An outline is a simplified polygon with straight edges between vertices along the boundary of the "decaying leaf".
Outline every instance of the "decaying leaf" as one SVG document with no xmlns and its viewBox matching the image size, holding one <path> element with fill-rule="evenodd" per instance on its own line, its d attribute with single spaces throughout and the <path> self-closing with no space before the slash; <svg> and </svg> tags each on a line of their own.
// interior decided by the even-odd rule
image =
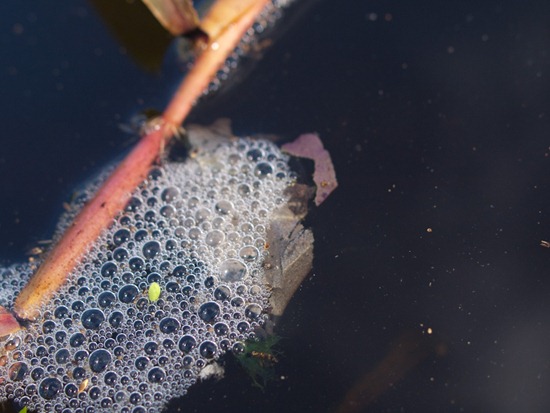
<svg viewBox="0 0 550 413">
<path fill-rule="evenodd" d="M 304 228 L 300 223 L 301 219 L 307 214 L 307 203 L 312 194 L 312 190 L 304 185 L 296 185 L 288 189 L 293 193 L 288 203 L 276 212 L 269 228 L 267 237 L 268 243 L 267 247 L 269 254 L 264 263 L 266 274 L 266 281 L 271 285 L 272 291 L 270 302 L 272 316 L 277 317 L 282 315 L 288 303 L 302 282 L 311 270 L 313 258 L 313 245 L 314 239 L 311 230 Z"/>
<path fill-rule="evenodd" d="M 199 24 L 198 14 L 194 8 L 191 0 L 142 0 L 157 19 L 171 34 L 175 36 L 195 30 Z"/>
<path fill-rule="evenodd" d="M 315 199 L 315 203 L 318 207 L 338 185 L 333 164 L 329 152 L 324 147 L 318 135 L 313 133 L 300 135 L 295 141 L 283 145 L 281 149 L 285 152 L 294 156 L 314 160 L 314 170 L 313 179 L 317 188 Z"/>
</svg>

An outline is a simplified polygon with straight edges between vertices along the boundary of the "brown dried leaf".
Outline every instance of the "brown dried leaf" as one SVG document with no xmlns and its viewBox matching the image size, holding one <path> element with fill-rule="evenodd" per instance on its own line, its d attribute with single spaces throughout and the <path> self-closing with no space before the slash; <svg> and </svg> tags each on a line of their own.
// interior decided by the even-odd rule
<svg viewBox="0 0 550 413">
<path fill-rule="evenodd" d="M 191 0 L 142 0 L 156 18 L 172 35 L 176 36 L 195 30 L 199 24 L 198 14 L 194 8 Z"/>
</svg>

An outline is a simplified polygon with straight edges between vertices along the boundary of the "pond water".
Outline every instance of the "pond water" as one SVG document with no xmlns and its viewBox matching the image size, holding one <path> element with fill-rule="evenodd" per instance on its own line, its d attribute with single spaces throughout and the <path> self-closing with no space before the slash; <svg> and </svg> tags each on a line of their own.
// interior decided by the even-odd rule
<svg viewBox="0 0 550 413">
<path fill-rule="evenodd" d="M 306 219 L 316 236 L 313 273 L 294 296 L 279 326 L 281 356 L 276 366 L 277 379 L 262 392 L 252 386 L 247 376 L 230 362 L 225 380 L 193 387 L 188 396 L 172 403 L 167 411 L 208 412 L 335 412 L 349 390 L 371 371 L 365 392 L 376 395 L 360 411 L 451 412 L 471 411 L 540 412 L 550 409 L 550 332 L 548 295 L 550 291 L 550 249 L 539 244 L 550 239 L 550 139 L 550 34 L 547 26 L 550 4 L 542 0 L 517 3 L 496 1 L 448 3 L 429 1 L 418 4 L 385 0 L 337 2 L 319 0 L 291 8 L 277 29 L 277 40 L 259 61 L 247 64 L 247 76 L 220 94 L 200 103 L 189 121 L 207 123 L 228 116 L 237 134 L 276 133 L 288 139 L 316 130 L 333 156 L 340 185 L 336 192 Z M 88 1 L 57 1 L 54 7 L 44 2 L 7 0 L 2 14 L 1 105 L 3 117 L 0 157 L 0 257 L 7 262 L 26 259 L 25 250 L 50 237 L 63 204 L 86 177 L 127 150 L 137 139 L 118 128 L 143 108 L 162 109 L 181 76 L 173 51 L 167 54 L 159 73 L 144 72 L 124 51 Z"/>
</svg>

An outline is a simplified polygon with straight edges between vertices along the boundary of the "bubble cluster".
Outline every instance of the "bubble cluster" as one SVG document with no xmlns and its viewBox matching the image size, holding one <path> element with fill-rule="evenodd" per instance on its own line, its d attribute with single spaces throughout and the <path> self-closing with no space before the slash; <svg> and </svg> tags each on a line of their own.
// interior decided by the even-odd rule
<svg viewBox="0 0 550 413">
<path fill-rule="evenodd" d="M 207 95 L 217 91 L 235 74 L 235 70 L 239 65 L 242 59 L 248 56 L 254 56 L 266 46 L 261 44 L 270 34 L 272 29 L 277 21 L 282 17 L 284 9 L 288 7 L 295 0 L 273 0 L 267 4 L 257 17 L 254 23 L 244 34 L 234 51 L 231 53 L 208 86 L 204 91 L 202 95 Z M 188 53 L 181 52 L 185 57 Z"/>
<path fill-rule="evenodd" d="M 109 229 L 103 233 L 57 294 L 43 308 L 38 321 L 0 342 L 0 399 L 10 398 L 32 410 L 62 412 L 158 412 L 169 399 L 185 394 L 188 388 L 195 383 L 202 369 L 228 350 L 242 348 L 242 342 L 252 337 L 265 320 L 269 289 L 265 282 L 262 264 L 266 255 L 267 229 L 275 210 L 286 202 L 285 189 L 293 182 L 286 158 L 274 144 L 261 140 L 236 139 L 220 142 L 214 149 L 201 152 L 182 163 L 166 163 L 152 170 L 148 178 L 135 192 L 124 210 Z M 29 265 L 19 265 L 0 270 L 0 304 L 9 307 L 33 270 Z M 151 285 L 161 292 L 151 300 L 148 292 Z M 77 202 L 81 205 L 93 192 L 87 191 Z M 64 218 L 62 226 L 70 221 Z"/>
</svg>

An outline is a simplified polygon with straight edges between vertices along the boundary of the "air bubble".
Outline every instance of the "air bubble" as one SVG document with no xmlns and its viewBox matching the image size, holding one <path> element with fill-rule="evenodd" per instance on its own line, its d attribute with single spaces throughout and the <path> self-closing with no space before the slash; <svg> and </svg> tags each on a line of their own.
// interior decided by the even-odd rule
<svg viewBox="0 0 550 413">
<path fill-rule="evenodd" d="M 179 278 L 185 276 L 187 272 L 185 267 L 180 265 L 181 266 L 176 266 L 172 272 L 172 275 Z"/>
<path fill-rule="evenodd" d="M 134 235 L 134 239 L 135 241 L 140 242 L 147 238 L 148 234 L 148 233 L 146 230 L 142 229 L 140 230 L 138 230 Z"/>
<path fill-rule="evenodd" d="M 155 221 L 155 215 L 156 215 L 154 211 L 150 210 L 145 213 L 144 218 L 146 222 L 150 222 L 150 223 Z"/>
<path fill-rule="evenodd" d="M 206 208 L 201 208 L 196 212 L 195 217 L 196 219 L 199 223 L 209 219 L 209 218 L 211 214 L 210 210 Z"/>
<path fill-rule="evenodd" d="M 206 288 L 210 288 L 214 286 L 215 282 L 214 278 L 210 276 L 205 279 L 204 284 Z"/>
<path fill-rule="evenodd" d="M 135 272 L 137 271 L 141 271 L 143 268 L 145 264 L 144 260 L 142 258 L 138 257 L 132 257 L 129 261 L 129 266 L 131 270 Z"/>
<path fill-rule="evenodd" d="M 53 332 L 56 327 L 56 326 L 55 322 L 51 321 L 45 321 L 42 326 L 42 330 L 44 334 L 48 334 L 52 332 Z"/>
<path fill-rule="evenodd" d="M 155 282 L 157 283 L 161 281 L 161 275 L 158 273 L 152 273 L 147 276 L 147 283 L 150 284 L 154 283 Z"/>
<path fill-rule="evenodd" d="M 121 312 L 115 311 L 109 317 L 109 322 L 112 327 L 116 328 L 120 326 L 123 320 L 123 315 Z"/>
<path fill-rule="evenodd" d="M 98 309 L 91 309 L 84 312 L 81 317 L 81 322 L 83 326 L 87 329 L 92 329 L 97 330 L 101 324 L 105 319 L 105 317 L 102 311 Z"/>
<path fill-rule="evenodd" d="M 111 410 L 110 409 L 112 406 L 112 400 L 109 398 L 105 398 L 101 400 L 100 405 L 102 408 Z"/>
<path fill-rule="evenodd" d="M 215 206 L 216 212 L 222 215 L 227 215 L 233 210 L 233 206 L 231 202 L 226 200 L 222 200 L 215 204 Z"/>
<path fill-rule="evenodd" d="M 199 351 L 202 357 L 207 358 L 209 359 L 214 357 L 216 354 L 218 349 L 216 345 L 216 344 L 211 341 L 204 341 L 200 346 Z"/>
<path fill-rule="evenodd" d="M 215 247 L 222 243 L 224 240 L 224 233 L 218 230 L 213 230 L 209 232 L 208 232 L 205 238 L 205 240 L 206 244 L 211 245 L 209 246 Z"/>
<path fill-rule="evenodd" d="M 233 346 L 232 349 L 233 353 L 234 353 L 237 355 L 243 354 L 246 349 L 244 344 L 240 342 L 236 342 Z"/>
<path fill-rule="evenodd" d="M 154 355 L 158 348 L 158 344 L 154 342 L 149 342 L 144 345 L 144 352 L 149 355 Z"/>
<path fill-rule="evenodd" d="M 108 386 L 115 386 L 115 385 L 117 382 L 117 374 L 114 372 L 110 371 L 106 373 L 104 377 L 104 383 Z"/>
<path fill-rule="evenodd" d="M 128 258 L 129 254 L 128 250 L 127 249 L 122 247 L 117 247 L 113 252 L 113 259 L 118 262 L 122 262 L 124 261 Z"/>
<path fill-rule="evenodd" d="M 227 334 L 229 330 L 229 327 L 224 323 L 219 322 L 221 323 L 216 323 L 214 326 L 214 331 L 217 336 L 223 336 Z"/>
<path fill-rule="evenodd" d="M 243 321 L 243 322 L 238 323 L 237 328 L 238 331 L 243 334 L 247 332 L 249 330 L 250 326 L 248 323 Z"/>
<path fill-rule="evenodd" d="M 179 196 L 180 192 L 178 188 L 173 187 L 169 187 L 164 190 L 161 195 L 162 200 L 167 203 L 170 203 L 176 200 Z"/>
<path fill-rule="evenodd" d="M 149 171 L 148 178 L 154 181 L 156 181 L 160 179 L 163 175 L 163 173 L 161 169 L 157 168 L 153 168 Z"/>
<path fill-rule="evenodd" d="M 239 254 L 240 258 L 247 262 L 252 262 L 256 260 L 259 256 L 259 252 L 257 248 L 253 246 L 244 246 L 239 252 Z"/>
<path fill-rule="evenodd" d="M 175 251 L 177 248 L 177 243 L 175 240 L 171 239 L 170 239 L 166 241 L 165 246 L 166 250 L 169 251 Z"/>
<path fill-rule="evenodd" d="M 98 297 L 98 305 L 103 308 L 106 308 L 112 305 L 116 300 L 116 298 L 114 294 L 108 291 L 101 293 Z"/>
<path fill-rule="evenodd" d="M 63 306 L 58 306 L 60 307 L 57 307 L 54 313 L 54 316 L 59 319 L 63 319 L 68 316 L 69 310 L 67 307 Z"/>
<path fill-rule="evenodd" d="M 10 380 L 15 381 L 22 381 L 29 370 L 27 364 L 26 364 L 22 362 L 16 362 L 10 366 L 8 373 Z"/>
<path fill-rule="evenodd" d="M 201 306 L 199 310 L 199 316 L 203 321 L 208 322 L 212 322 L 219 314 L 220 313 L 220 309 L 219 305 L 214 302 L 209 302 L 202 305 Z"/>
<path fill-rule="evenodd" d="M 67 363 L 70 359 L 70 352 L 66 349 L 61 349 L 57 351 L 55 355 L 55 359 L 58 364 L 63 364 Z"/>
<path fill-rule="evenodd" d="M 74 360 L 77 362 L 79 362 L 83 361 L 88 358 L 88 352 L 84 350 L 80 350 L 76 352 L 74 356 Z"/>
<path fill-rule="evenodd" d="M 166 377 L 166 374 L 163 369 L 156 367 L 151 369 L 148 373 L 148 380 L 153 383 L 160 383 L 164 381 Z"/>
<path fill-rule="evenodd" d="M 250 160 L 255 162 L 263 158 L 263 152 L 259 149 L 255 148 L 250 150 L 247 152 L 247 158 Z"/>
<path fill-rule="evenodd" d="M 256 304 L 250 304 L 245 310 L 245 316 L 249 318 L 250 319 L 255 320 L 259 318 L 261 314 L 262 310 L 260 306 Z"/>
<path fill-rule="evenodd" d="M 180 328 L 180 324 L 179 323 L 176 319 L 172 318 L 163 318 L 159 324 L 159 328 L 161 332 L 167 334 L 175 332 Z"/>
<path fill-rule="evenodd" d="M 135 405 L 139 403 L 140 403 L 141 399 L 142 398 L 140 394 L 136 392 L 137 393 L 132 393 L 129 398 L 130 403 Z M 137 411 L 135 410 L 133 410 L 133 413 Z"/>
<path fill-rule="evenodd" d="M 46 378 L 40 383 L 39 388 L 39 395 L 43 398 L 47 400 L 51 400 L 55 398 L 62 388 L 62 383 L 58 379 L 54 378 Z"/>
<path fill-rule="evenodd" d="M 176 282 L 168 282 L 165 287 L 167 292 L 174 293 L 176 293 L 180 291 L 180 285 Z"/>
<path fill-rule="evenodd" d="M 199 228 L 195 227 L 189 229 L 188 235 L 191 240 L 198 240 L 202 234 L 202 232 Z"/>
<path fill-rule="evenodd" d="M 40 380 L 44 375 L 44 369 L 40 367 L 36 367 L 38 368 L 34 368 L 31 372 L 31 378 L 36 381 Z"/>
<path fill-rule="evenodd" d="M 111 361 L 111 354 L 107 351 L 103 349 L 100 349 L 95 351 L 90 355 L 89 360 L 89 364 L 90 368 L 93 372 L 98 373 L 104 371 L 107 366 Z"/>
<path fill-rule="evenodd" d="M 161 249 L 160 243 L 156 241 L 151 241 L 149 242 L 145 243 L 142 249 L 143 254 L 146 259 L 153 259 L 160 253 Z"/>
<path fill-rule="evenodd" d="M 78 387 L 74 384 L 70 383 L 66 385 L 64 391 L 66 395 L 70 398 L 73 398 L 77 396 L 78 392 Z"/>
<path fill-rule="evenodd" d="M 141 371 L 145 370 L 149 362 L 149 359 L 146 357 L 138 357 L 135 362 L 135 367 L 140 371 Z"/>
<path fill-rule="evenodd" d="M 101 395 L 101 390 L 99 387 L 95 386 L 89 389 L 88 394 L 91 400 L 97 400 Z"/>
<path fill-rule="evenodd" d="M 137 210 L 142 204 L 142 202 L 139 198 L 135 197 L 131 197 L 126 206 L 125 210 L 128 212 L 133 212 Z"/>
<path fill-rule="evenodd" d="M 228 300 L 229 296 L 230 298 L 231 293 L 230 289 L 226 286 L 220 286 L 215 289 L 214 293 L 214 297 L 218 300 L 223 301 Z"/>
<path fill-rule="evenodd" d="M 129 240 L 131 235 L 129 230 L 125 229 L 121 229 L 117 231 L 116 231 L 114 235 L 113 236 L 113 241 L 116 246 L 120 245 Z"/>
<path fill-rule="evenodd" d="M 73 369 L 72 375 L 75 380 L 80 380 L 85 378 L 87 373 L 85 369 L 81 367 L 75 367 L 77 368 Z"/>
<path fill-rule="evenodd" d="M 238 188 L 238 193 L 243 197 L 247 197 L 250 193 L 251 192 L 250 187 L 246 184 L 240 184 Z"/>
<path fill-rule="evenodd" d="M 182 352 L 186 354 L 190 352 L 195 348 L 197 343 L 194 337 L 189 335 L 185 335 L 179 340 L 178 347 Z"/>
<path fill-rule="evenodd" d="M 163 217 L 168 218 L 169 218 L 175 215 L 176 211 L 174 207 L 170 205 L 166 205 L 160 209 L 160 213 Z"/>
<path fill-rule="evenodd" d="M 231 305 L 234 307 L 240 307 L 244 305 L 244 300 L 240 297 L 236 297 L 231 300 Z"/>
<path fill-rule="evenodd" d="M 235 259 L 229 259 L 225 261 L 220 265 L 221 280 L 226 281 L 235 282 L 241 280 L 245 277 L 247 270 L 246 265 L 240 261 Z"/>
<path fill-rule="evenodd" d="M 269 164 L 267 162 L 263 162 L 258 164 L 254 170 L 254 175 L 255 175 L 260 178 L 264 178 L 272 174 L 273 172 L 273 167 Z"/>
<path fill-rule="evenodd" d="M 64 341 L 67 335 L 65 331 L 58 331 L 55 333 L 55 337 L 56 341 L 60 343 Z"/>
<path fill-rule="evenodd" d="M 138 296 L 139 292 L 138 287 L 132 284 L 128 284 L 123 287 L 119 290 L 118 296 L 120 301 L 124 303 L 130 303 L 134 301 L 134 299 Z"/>
</svg>

